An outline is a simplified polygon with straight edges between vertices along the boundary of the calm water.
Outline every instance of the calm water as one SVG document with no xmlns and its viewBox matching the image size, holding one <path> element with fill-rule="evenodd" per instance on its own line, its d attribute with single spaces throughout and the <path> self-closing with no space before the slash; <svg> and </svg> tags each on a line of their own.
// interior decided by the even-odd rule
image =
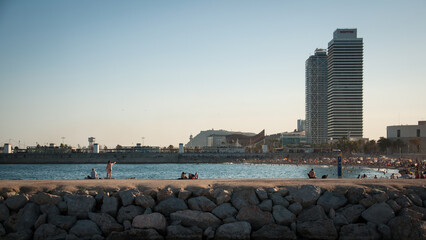
<svg viewBox="0 0 426 240">
<path fill-rule="evenodd" d="M 122 179 L 134 177 L 138 179 L 174 179 L 180 177 L 181 171 L 194 173 L 198 172 L 199 176 L 204 179 L 219 178 L 307 178 L 307 174 L 312 167 L 315 171 L 318 178 L 328 173 L 329 178 L 337 178 L 337 166 L 324 166 L 294 165 L 253 164 L 114 164 L 112 174 L 113 178 Z M 95 168 L 101 178 L 104 178 L 106 174 L 105 170 L 106 164 L 0 164 L 0 180 L 23 179 L 81 179 L 90 174 L 91 168 Z M 398 171 L 394 169 L 387 169 L 387 173 L 379 172 L 377 168 L 370 168 L 358 167 L 345 167 L 344 171 L 344 178 L 355 178 L 360 174 L 366 174 L 369 178 L 373 178 L 376 174 L 378 178 L 385 177 L 389 178 L 392 173 L 397 173 Z"/>
</svg>

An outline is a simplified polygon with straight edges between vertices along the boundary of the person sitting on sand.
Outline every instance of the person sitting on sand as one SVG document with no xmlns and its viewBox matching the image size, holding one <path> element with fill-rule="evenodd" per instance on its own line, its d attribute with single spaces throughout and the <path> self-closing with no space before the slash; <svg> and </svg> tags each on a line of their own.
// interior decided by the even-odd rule
<svg viewBox="0 0 426 240">
<path fill-rule="evenodd" d="M 192 173 L 188 173 L 188 179 L 193 179 L 194 175 Z"/>
<path fill-rule="evenodd" d="M 181 178 L 179 179 L 187 179 L 186 173 L 184 172 L 181 173 Z"/>
<path fill-rule="evenodd" d="M 98 178 L 98 173 L 96 172 L 94 168 L 92 168 L 92 170 L 90 174 L 90 179 L 98 179 L 99 177 Z"/>
<path fill-rule="evenodd" d="M 308 177 L 311 178 L 316 178 L 315 173 L 313 169 L 310 169 L 312 170 L 308 173 Z"/>
<path fill-rule="evenodd" d="M 198 179 L 198 172 L 196 172 L 194 176 L 194 179 Z"/>
<path fill-rule="evenodd" d="M 116 162 L 114 162 L 108 161 L 106 169 L 107 175 L 106 174 L 106 179 L 111 179 L 112 175 L 112 165 L 116 164 Z"/>
<path fill-rule="evenodd" d="M 328 174 L 324 175 L 323 174 L 322 179 L 324 179 L 328 178 Z"/>
</svg>

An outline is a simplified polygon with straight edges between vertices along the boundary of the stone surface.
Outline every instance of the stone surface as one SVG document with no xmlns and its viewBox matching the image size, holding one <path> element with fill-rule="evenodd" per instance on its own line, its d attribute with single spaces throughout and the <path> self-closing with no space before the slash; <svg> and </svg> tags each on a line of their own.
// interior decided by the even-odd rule
<svg viewBox="0 0 426 240">
<path fill-rule="evenodd" d="M 76 222 L 77 221 L 77 217 L 75 216 L 69 216 L 55 215 L 53 216 L 48 218 L 48 221 L 49 223 L 61 228 L 68 231 Z"/>
<path fill-rule="evenodd" d="M 132 228 L 132 224 L 129 220 L 125 220 L 124 222 L 123 220 L 123 224 L 124 230 L 128 230 Z"/>
<path fill-rule="evenodd" d="M 270 194 L 270 198 L 273 202 L 274 205 L 281 205 L 285 207 L 288 207 L 289 206 L 289 202 L 278 192 L 276 193 L 274 193 Z"/>
<path fill-rule="evenodd" d="M 292 212 L 294 213 L 292 214 L 298 215 L 303 209 L 302 205 L 300 203 L 296 202 L 297 203 L 293 203 L 287 208 Z"/>
<path fill-rule="evenodd" d="M 419 212 L 415 211 L 411 209 L 412 207 L 410 208 L 404 208 L 399 212 L 399 216 L 407 216 L 413 219 L 420 220 L 422 220 L 423 216 L 423 214 Z"/>
<path fill-rule="evenodd" d="M 297 216 L 297 221 L 303 221 L 301 222 L 309 221 L 326 220 L 327 218 L 327 217 L 324 210 L 321 206 L 317 205 L 313 206 L 309 208 L 301 210 L 303 211 Z"/>
<path fill-rule="evenodd" d="M 361 215 L 365 220 L 378 224 L 383 223 L 385 224 L 391 219 L 395 216 L 394 212 L 391 207 L 385 203 L 377 203 L 372 206 L 367 209 L 367 210 L 363 211 Z"/>
<path fill-rule="evenodd" d="M 292 197 L 295 202 L 299 202 L 304 208 L 307 207 L 311 206 L 316 203 L 319 198 L 321 193 L 321 189 L 317 186 L 309 185 L 302 185 L 302 186 L 298 191 L 292 192 L 294 193 Z"/>
<path fill-rule="evenodd" d="M 214 228 L 209 227 L 208 228 L 204 230 L 203 235 L 206 240 L 209 240 L 214 238 L 215 232 L 213 229 Z"/>
<path fill-rule="evenodd" d="M 426 208 L 415 206 L 411 206 L 413 207 L 408 208 L 421 214 L 422 214 L 422 218 L 420 219 L 425 220 L 426 220 Z"/>
<path fill-rule="evenodd" d="M 103 201 L 102 207 L 101 208 L 101 212 L 106 213 L 114 217 L 116 217 L 118 209 L 118 199 L 114 197 L 112 197 L 104 196 L 102 201 Z"/>
<path fill-rule="evenodd" d="M 349 203 L 354 204 L 358 204 L 360 200 L 364 198 L 366 193 L 365 189 L 364 188 L 360 188 L 354 187 L 353 188 L 349 188 L 348 193 L 347 191 L 347 196 Z"/>
<path fill-rule="evenodd" d="M 379 224 L 377 227 L 377 231 L 382 235 L 383 240 L 390 240 L 392 238 L 392 234 L 391 230 L 388 225 L 383 224 Z"/>
<path fill-rule="evenodd" d="M 214 189 L 211 193 L 211 195 L 214 199 L 217 205 L 219 205 L 223 203 L 228 202 L 231 200 L 232 192 L 229 191 L 225 189 L 221 188 L 216 188 L 218 189 Z"/>
<path fill-rule="evenodd" d="M 371 194 L 373 194 L 372 197 L 378 202 L 387 202 L 385 201 L 389 200 L 389 197 L 386 192 L 383 191 L 378 189 L 374 189 L 374 193 Z"/>
<path fill-rule="evenodd" d="M 155 205 L 155 200 L 149 195 L 144 195 L 142 194 L 135 197 L 135 201 L 136 205 L 138 205 L 144 208 L 153 208 Z"/>
<path fill-rule="evenodd" d="M 268 193 L 263 189 L 257 188 L 255 191 L 257 195 L 257 197 L 261 200 L 259 201 L 263 201 L 267 199 L 268 199 Z"/>
<path fill-rule="evenodd" d="M 88 218 L 88 213 L 94 210 L 95 204 L 96 206 L 96 201 L 92 196 L 86 195 L 66 195 L 64 198 L 67 203 L 68 213 L 68 215 L 75 216 L 80 219 L 83 219 Z"/>
<path fill-rule="evenodd" d="M 187 190 L 181 189 L 183 190 L 180 190 L 178 194 L 178 198 L 185 200 L 187 200 L 192 194 L 192 192 Z"/>
<path fill-rule="evenodd" d="M 47 223 L 47 214 L 44 214 L 40 215 L 37 219 L 34 224 L 34 229 L 36 229 L 42 225 L 46 223 Z"/>
<path fill-rule="evenodd" d="M 365 210 L 365 207 L 360 204 L 356 204 L 356 205 L 349 206 L 344 208 L 340 211 L 349 223 L 355 223 L 357 220 L 358 222 L 359 217 L 361 217 L 362 212 L 366 211 Z"/>
<path fill-rule="evenodd" d="M 60 211 L 62 214 L 66 214 L 68 210 L 68 207 L 66 202 L 64 201 L 62 201 L 58 203 L 57 206 Z"/>
<path fill-rule="evenodd" d="M 139 195 L 139 191 L 135 189 L 131 189 L 124 191 L 120 191 L 119 194 L 121 201 L 123 206 L 127 206 L 133 204 L 136 196 Z"/>
<path fill-rule="evenodd" d="M 340 231 L 340 238 L 338 239 L 345 240 L 360 239 L 377 240 L 381 239 L 381 235 L 374 229 L 371 228 L 366 225 L 368 224 L 350 224 L 348 225 L 342 226 L 341 230 Z"/>
<path fill-rule="evenodd" d="M 225 219 L 236 215 L 238 211 L 229 203 L 223 203 L 215 208 L 212 212 L 213 214 L 221 219 Z"/>
<path fill-rule="evenodd" d="M 43 214 L 47 214 L 48 216 L 59 215 L 60 213 L 60 211 L 58 207 L 57 206 L 57 205 L 49 203 L 50 204 L 45 204 L 40 206 L 40 210 Z"/>
<path fill-rule="evenodd" d="M 147 240 L 162 240 L 164 239 L 158 232 L 153 229 L 131 229 L 121 232 L 113 232 L 105 239 L 108 240 L 138 240 L 142 239 Z"/>
<path fill-rule="evenodd" d="M 414 193 L 410 193 L 412 194 L 408 194 L 407 197 L 411 200 L 413 204 L 418 206 L 421 207 L 422 207 L 422 200 L 419 195 L 418 195 Z"/>
<path fill-rule="evenodd" d="M 259 207 L 262 211 L 266 211 L 271 212 L 272 210 L 273 203 L 272 200 L 268 199 L 263 201 L 258 205 Z"/>
<path fill-rule="evenodd" d="M 237 222 L 237 221 L 235 217 L 229 217 L 225 219 L 223 219 L 223 223 L 230 223 Z"/>
<path fill-rule="evenodd" d="M 117 220 L 119 223 L 123 223 L 124 220 L 127 220 L 132 221 L 135 216 L 140 215 L 144 212 L 143 210 L 140 206 L 130 205 L 127 206 L 124 206 L 119 209 L 117 216 Z"/>
<path fill-rule="evenodd" d="M 281 205 L 275 205 L 273 208 L 273 212 L 272 212 L 276 223 L 282 225 L 289 225 L 294 221 L 296 220 L 296 215 L 294 214 L 283 206 Z"/>
<path fill-rule="evenodd" d="M 216 231 L 215 239 L 224 240 L 231 240 L 237 239 L 246 240 L 250 239 L 251 227 L 250 223 L 242 221 L 243 222 L 238 222 L 225 224 L 221 225 Z"/>
<path fill-rule="evenodd" d="M 171 188 L 165 188 L 167 189 L 162 189 L 158 191 L 156 197 L 157 197 L 157 201 L 160 202 L 161 202 L 170 198 L 174 198 L 175 197 L 173 192 Z"/>
<path fill-rule="evenodd" d="M 309 239 L 325 239 L 323 240 L 332 239 L 337 239 L 338 235 L 337 231 L 332 220 L 320 220 L 316 221 L 298 222 L 297 223 L 297 232 L 298 236 Z"/>
<path fill-rule="evenodd" d="M 24 195 L 15 195 L 8 198 L 4 201 L 4 204 L 11 210 L 16 211 L 23 207 L 28 201 L 28 196 Z"/>
<path fill-rule="evenodd" d="M 156 205 L 154 209 L 155 209 L 156 212 L 159 212 L 166 216 L 166 217 L 170 215 L 171 213 L 183 210 L 188 209 L 188 207 L 185 202 L 185 201 L 179 198 L 170 198 L 168 199 L 163 201 Z"/>
<path fill-rule="evenodd" d="M 167 234 L 166 239 L 181 240 L 202 240 L 203 238 L 203 230 L 197 227 L 185 227 L 181 225 L 172 225 L 167 227 Z"/>
<path fill-rule="evenodd" d="M 236 220 L 249 222 L 254 230 L 258 230 L 259 229 L 263 226 L 269 224 L 274 223 L 274 219 L 271 213 L 262 211 L 258 206 L 252 205 L 250 206 L 242 207 L 236 217 Z"/>
<path fill-rule="evenodd" d="M 330 208 L 332 208 L 335 210 L 336 210 L 343 206 L 347 203 L 347 199 L 346 198 L 343 194 L 330 192 L 331 191 L 327 191 L 318 199 L 317 204 L 321 206 L 322 206 L 327 213 L 329 212 Z"/>
<path fill-rule="evenodd" d="M 36 240 L 56 239 L 65 239 L 67 234 L 68 233 L 64 230 L 59 228 L 52 224 L 43 224 L 39 227 L 38 227 L 34 233 L 34 235 L 33 239 Z"/>
<path fill-rule="evenodd" d="M 377 203 L 377 200 L 371 196 L 367 196 L 369 197 L 364 198 L 359 201 L 359 203 L 365 207 L 365 208 L 369 208 L 370 207 L 376 203 Z"/>
<path fill-rule="evenodd" d="M 0 222 L 4 222 L 9 217 L 10 213 L 9 208 L 4 204 L 0 204 Z"/>
<path fill-rule="evenodd" d="M 38 192 L 38 193 L 31 196 L 30 200 L 35 203 L 39 205 L 50 204 L 57 204 L 62 201 L 62 197 L 60 196 L 47 193 L 43 192 Z"/>
<path fill-rule="evenodd" d="M 217 207 L 216 204 L 204 196 L 200 196 L 198 197 L 190 198 L 188 201 L 188 205 L 190 209 L 194 210 L 205 211 L 210 212 Z"/>
<path fill-rule="evenodd" d="M 392 232 L 392 238 L 395 239 L 405 240 L 422 239 L 426 239 L 426 231 L 425 233 L 426 226 L 425 222 L 420 221 L 412 219 L 406 216 L 397 216 L 389 221 L 388 224 Z"/>
<path fill-rule="evenodd" d="M 400 211 L 401 210 L 401 206 L 399 206 L 399 205 L 396 201 L 392 200 L 388 200 L 387 203 L 394 211 L 396 213 Z"/>
<path fill-rule="evenodd" d="M 204 230 L 208 227 L 216 228 L 221 224 L 221 220 L 211 213 L 192 210 L 181 210 L 183 211 L 178 211 L 170 214 L 170 217 L 172 221 L 180 221 L 182 225 L 188 227 L 192 226 L 196 226 L 201 228 Z"/>
<path fill-rule="evenodd" d="M 245 189 L 234 192 L 232 195 L 231 201 L 234 207 L 235 207 L 239 210 L 246 206 L 255 205 L 259 204 L 259 201 L 254 190 L 255 189 Z"/>
<path fill-rule="evenodd" d="M 30 230 L 34 225 L 36 221 L 40 215 L 40 210 L 38 205 L 34 203 L 30 202 L 25 205 L 25 207 L 21 208 L 18 213 L 17 230 L 19 231 L 23 231 Z"/>
<path fill-rule="evenodd" d="M 106 213 L 94 213 L 90 212 L 89 215 L 89 219 L 97 224 L 97 225 L 105 236 L 108 236 L 111 232 L 116 231 L 123 231 L 123 226 L 116 221 L 113 217 Z"/>
<path fill-rule="evenodd" d="M 85 239 L 90 239 L 93 235 L 97 235 L 97 234 L 101 235 L 102 233 L 101 231 L 96 224 L 96 223 L 90 220 L 78 220 L 75 224 L 70 230 L 69 233 L 74 235 L 80 238 Z"/>
<path fill-rule="evenodd" d="M 400 206 L 403 208 L 407 208 L 412 206 L 413 204 L 411 200 L 406 196 L 404 195 L 402 195 L 395 199 L 395 200 L 398 204 Z"/>
<path fill-rule="evenodd" d="M 32 232 L 30 231 L 20 231 L 16 232 L 10 233 L 1 238 L 1 240 L 31 240 L 32 238 Z"/>
<path fill-rule="evenodd" d="M 162 214 L 158 213 L 154 213 L 150 214 L 145 214 L 136 216 L 133 220 L 132 225 L 133 227 L 138 228 L 151 228 L 156 230 L 161 233 L 165 233 L 167 225 L 167 223 L 166 219 Z"/>
<path fill-rule="evenodd" d="M 269 224 L 264 226 L 260 229 L 252 233 L 251 237 L 255 240 L 295 240 L 297 239 L 296 235 L 289 227 L 276 224 Z"/>
</svg>

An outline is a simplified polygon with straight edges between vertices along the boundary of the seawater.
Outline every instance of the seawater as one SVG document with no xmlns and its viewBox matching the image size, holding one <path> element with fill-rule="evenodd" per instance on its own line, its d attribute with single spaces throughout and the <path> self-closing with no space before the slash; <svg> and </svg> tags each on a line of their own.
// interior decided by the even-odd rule
<svg viewBox="0 0 426 240">
<path fill-rule="evenodd" d="M 200 179 L 220 179 L 263 178 L 307 178 L 307 174 L 312 167 L 319 179 L 323 175 L 328 174 L 328 178 L 337 178 L 337 166 L 305 165 L 277 164 L 115 164 L 113 167 L 112 177 L 118 179 L 134 178 L 139 179 L 175 179 L 180 177 L 181 172 L 192 173 L 198 172 Z M 82 179 L 89 175 L 92 168 L 95 168 L 101 178 L 105 178 L 106 174 L 105 168 L 107 164 L 0 164 L 0 180 L 27 179 Z M 372 168 L 356 166 L 345 166 L 343 170 L 343 178 L 355 178 L 360 174 L 365 174 L 372 179 L 376 174 L 378 178 L 389 178 L 392 173 L 398 173 L 397 169 L 383 169 L 379 172 L 377 168 Z"/>
</svg>

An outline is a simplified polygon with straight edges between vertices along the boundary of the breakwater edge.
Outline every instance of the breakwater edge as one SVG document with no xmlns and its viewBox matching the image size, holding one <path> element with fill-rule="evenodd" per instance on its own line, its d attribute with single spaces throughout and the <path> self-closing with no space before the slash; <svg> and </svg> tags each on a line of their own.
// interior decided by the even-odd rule
<svg viewBox="0 0 426 240">
<path fill-rule="evenodd" d="M 307 180 L 245 179 L 234 180 L 223 179 L 219 180 L 34 180 L 0 181 L 0 239 L 186 239 L 367 239 L 426 239 L 426 180 L 418 179 L 381 180 L 371 179 L 358 180 L 346 179 Z"/>
</svg>

